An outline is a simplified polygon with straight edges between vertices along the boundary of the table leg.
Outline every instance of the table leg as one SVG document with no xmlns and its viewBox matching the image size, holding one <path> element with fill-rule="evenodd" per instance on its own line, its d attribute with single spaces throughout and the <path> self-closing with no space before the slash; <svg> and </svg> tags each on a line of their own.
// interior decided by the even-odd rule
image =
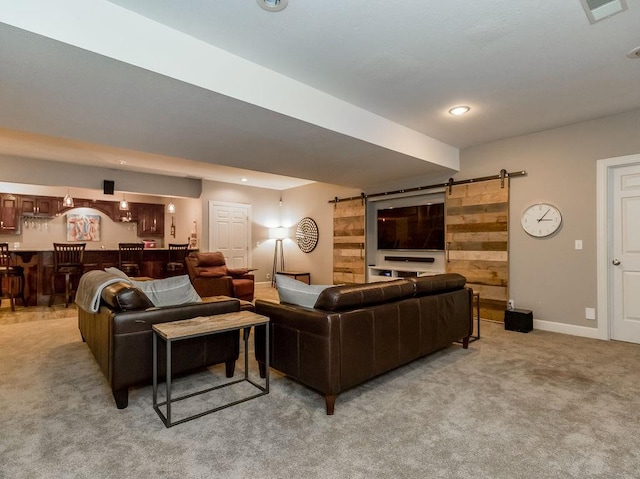
<svg viewBox="0 0 640 479">
<path fill-rule="evenodd" d="M 248 340 L 250 333 L 251 328 L 244 328 L 243 332 L 244 342 L 244 357 L 245 369 L 244 374 L 245 380 L 248 379 L 249 375 L 248 366 Z"/>
<path fill-rule="evenodd" d="M 480 314 L 480 294 L 476 292 L 477 296 L 476 298 L 477 322 L 477 339 L 480 339 L 480 325 L 481 321 Z"/>
<path fill-rule="evenodd" d="M 172 341 L 167 338 L 166 345 L 166 393 L 167 427 L 171 427 L 171 345 Z"/>
<path fill-rule="evenodd" d="M 270 354 L 269 347 L 270 325 L 268 322 L 265 326 L 266 330 L 265 339 L 265 368 L 266 372 L 265 377 L 265 388 L 267 394 L 269 391 L 269 372 L 270 364 L 269 360 Z"/>
<path fill-rule="evenodd" d="M 157 375 L 157 333 L 154 331 L 152 335 L 153 338 L 152 343 L 152 348 L 153 354 L 152 352 L 153 363 L 152 367 L 153 373 L 152 372 L 153 386 L 153 405 L 154 409 L 157 408 L 157 389 L 158 384 Z"/>
</svg>

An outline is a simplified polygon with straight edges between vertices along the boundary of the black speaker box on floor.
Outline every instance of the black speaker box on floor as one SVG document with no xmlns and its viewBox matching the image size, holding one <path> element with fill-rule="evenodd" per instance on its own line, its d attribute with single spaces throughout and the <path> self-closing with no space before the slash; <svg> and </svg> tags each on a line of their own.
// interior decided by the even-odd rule
<svg viewBox="0 0 640 479">
<path fill-rule="evenodd" d="M 533 315 L 531 310 L 517 309 L 505 310 L 504 322 L 505 330 L 508 330 L 527 333 L 533 329 Z"/>
<path fill-rule="evenodd" d="M 103 192 L 104 194 L 113 195 L 114 191 L 115 185 L 113 180 L 103 180 Z"/>
</svg>

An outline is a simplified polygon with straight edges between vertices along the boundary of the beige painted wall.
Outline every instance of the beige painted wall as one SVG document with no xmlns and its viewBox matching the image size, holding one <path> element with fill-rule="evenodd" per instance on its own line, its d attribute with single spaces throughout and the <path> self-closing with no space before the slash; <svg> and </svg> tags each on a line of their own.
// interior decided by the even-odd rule
<svg viewBox="0 0 640 479">
<path fill-rule="evenodd" d="M 585 320 L 585 307 L 597 308 L 596 265 L 596 160 L 640 153 L 640 109 L 626 113 L 474 147 L 461 151 L 461 172 L 455 176 L 456 180 L 497 174 L 503 167 L 508 171 L 527 170 L 527 176 L 511 179 L 510 218 L 510 297 L 514 299 L 516 307 L 531 309 L 536 319 L 587 327 L 597 327 L 597 321 Z M 528 236 L 520 227 L 520 215 L 527 206 L 537 202 L 549 202 L 558 206 L 563 216 L 563 224 L 560 230 L 550 238 L 538 239 Z M 583 250 L 575 250 L 575 240 L 583 240 Z"/>
</svg>

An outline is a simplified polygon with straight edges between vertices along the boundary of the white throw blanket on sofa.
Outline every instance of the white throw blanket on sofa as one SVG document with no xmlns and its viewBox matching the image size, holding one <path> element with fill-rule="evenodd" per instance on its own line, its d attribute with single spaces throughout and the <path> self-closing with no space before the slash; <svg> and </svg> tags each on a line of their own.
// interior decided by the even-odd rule
<svg viewBox="0 0 640 479">
<path fill-rule="evenodd" d="M 99 309 L 102 290 L 107 286 L 114 283 L 122 281 L 130 282 L 121 276 L 100 270 L 93 270 L 84 274 L 80 279 L 76 295 L 75 302 L 78 306 L 86 311 L 96 313 Z"/>
</svg>

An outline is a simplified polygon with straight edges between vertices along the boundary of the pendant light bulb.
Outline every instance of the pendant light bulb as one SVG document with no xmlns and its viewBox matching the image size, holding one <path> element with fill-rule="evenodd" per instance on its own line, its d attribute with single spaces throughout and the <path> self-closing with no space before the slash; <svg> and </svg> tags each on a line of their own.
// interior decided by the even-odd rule
<svg viewBox="0 0 640 479">
<path fill-rule="evenodd" d="M 70 196 L 69 189 L 66 195 L 64 196 L 63 201 L 63 206 L 71 208 L 74 207 L 74 201 L 72 197 Z"/>
<path fill-rule="evenodd" d="M 123 198 L 120 202 L 119 207 L 120 210 L 125 211 L 129 210 L 129 206 L 124 194 L 123 193 Z"/>
</svg>

